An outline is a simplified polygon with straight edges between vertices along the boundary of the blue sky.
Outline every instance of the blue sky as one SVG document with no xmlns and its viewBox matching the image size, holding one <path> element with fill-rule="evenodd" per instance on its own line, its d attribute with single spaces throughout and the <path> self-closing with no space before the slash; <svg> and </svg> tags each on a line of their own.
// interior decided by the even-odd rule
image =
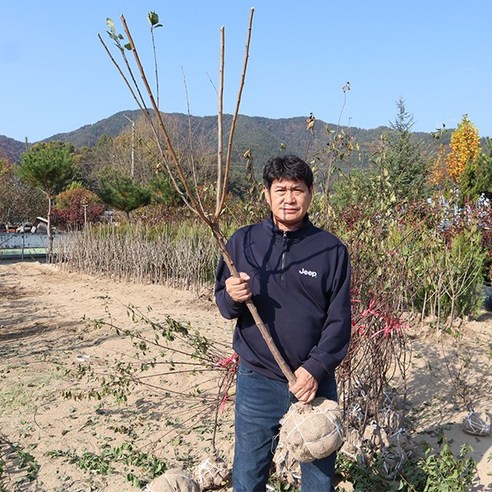
<svg viewBox="0 0 492 492">
<path fill-rule="evenodd" d="M 226 26 L 226 63 L 225 112 L 233 113 L 243 58 L 249 9 L 255 8 L 249 68 L 241 108 L 241 114 L 277 118 L 313 115 L 328 122 L 347 124 L 361 128 L 375 128 L 395 120 L 397 100 L 402 97 L 414 119 L 414 130 L 430 132 L 441 126 L 455 127 L 465 113 L 478 128 L 481 136 L 492 136 L 492 44 L 489 39 L 492 4 L 489 0 L 414 0 L 405 2 L 394 0 L 311 1 L 263 0 L 257 3 L 241 0 L 181 0 L 177 2 L 158 0 L 3 0 L 0 4 L 0 134 L 23 141 L 26 137 L 33 142 L 98 121 L 120 111 L 137 107 L 96 37 L 98 33 L 105 34 L 107 16 L 118 24 L 121 13 L 125 16 L 149 73 L 153 73 L 150 33 L 146 17 L 148 11 L 156 10 L 164 27 L 156 31 L 161 91 L 161 110 L 167 112 L 188 112 L 182 73 L 186 78 L 191 114 L 216 115 L 217 101 L 214 85 L 218 79 L 219 28 Z M 348 80 L 351 86 L 344 105 L 343 86 Z"/>
</svg>

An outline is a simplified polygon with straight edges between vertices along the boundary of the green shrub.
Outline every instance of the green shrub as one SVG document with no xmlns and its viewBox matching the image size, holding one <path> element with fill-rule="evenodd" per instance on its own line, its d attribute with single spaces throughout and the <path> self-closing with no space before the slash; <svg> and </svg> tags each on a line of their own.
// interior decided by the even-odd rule
<svg viewBox="0 0 492 492">
<path fill-rule="evenodd" d="M 337 456 L 337 473 L 343 480 L 351 483 L 355 492 L 392 492 L 396 491 L 411 492 L 470 492 L 476 473 L 476 463 L 469 456 L 471 449 L 469 445 L 463 445 L 457 456 L 453 455 L 448 442 L 444 440 L 437 451 L 425 443 L 424 457 L 404 461 L 402 467 L 393 478 L 389 478 L 385 468 L 382 454 L 373 457 L 370 464 L 360 457 L 355 462 L 342 453 Z"/>
<path fill-rule="evenodd" d="M 471 451 L 471 447 L 464 443 L 456 457 L 451 450 L 447 441 L 443 440 L 440 444 L 440 448 L 436 450 L 424 443 L 424 457 L 408 462 L 401 474 L 398 490 L 412 492 L 467 492 L 471 490 L 476 474 L 476 462 L 468 455 Z"/>
<path fill-rule="evenodd" d="M 433 231 L 429 231 L 421 239 L 421 246 L 420 250 L 416 248 L 414 254 L 410 257 L 412 262 L 411 269 L 414 284 L 418 285 L 413 298 L 413 306 L 425 315 L 430 315 L 440 320 L 452 320 L 458 317 L 471 316 L 477 315 L 483 304 L 483 297 L 482 288 L 485 262 L 487 254 L 482 245 L 481 233 L 475 226 L 470 229 L 465 229 L 457 234 L 447 243 L 444 237 Z"/>
</svg>

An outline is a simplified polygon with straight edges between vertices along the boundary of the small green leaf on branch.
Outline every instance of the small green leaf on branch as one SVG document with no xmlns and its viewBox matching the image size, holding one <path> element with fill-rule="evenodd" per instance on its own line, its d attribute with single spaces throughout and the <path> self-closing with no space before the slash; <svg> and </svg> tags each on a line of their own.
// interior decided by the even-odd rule
<svg viewBox="0 0 492 492">
<path fill-rule="evenodd" d="M 152 27 L 153 28 L 162 27 L 162 24 L 159 23 L 159 17 L 157 13 L 153 11 L 150 11 L 147 17 L 149 22 Z"/>
</svg>

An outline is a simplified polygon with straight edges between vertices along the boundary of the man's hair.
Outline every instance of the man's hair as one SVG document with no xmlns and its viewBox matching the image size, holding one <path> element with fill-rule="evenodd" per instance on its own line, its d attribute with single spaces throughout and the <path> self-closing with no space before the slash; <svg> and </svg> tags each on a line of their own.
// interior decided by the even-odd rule
<svg viewBox="0 0 492 492">
<path fill-rule="evenodd" d="M 266 188 L 270 189 L 272 184 L 275 179 L 280 180 L 285 180 L 304 181 L 308 188 L 311 188 L 313 181 L 313 174 L 311 169 L 308 164 L 298 157 L 294 155 L 284 155 L 270 158 L 265 165 L 263 171 L 263 181 Z"/>
</svg>

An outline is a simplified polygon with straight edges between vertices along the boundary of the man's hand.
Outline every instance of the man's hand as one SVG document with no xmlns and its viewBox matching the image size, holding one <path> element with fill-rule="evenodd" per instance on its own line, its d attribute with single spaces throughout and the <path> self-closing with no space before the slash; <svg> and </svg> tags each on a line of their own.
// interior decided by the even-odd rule
<svg viewBox="0 0 492 492">
<path fill-rule="evenodd" d="M 307 403 L 311 402 L 315 398 L 318 385 L 318 383 L 314 377 L 306 370 L 302 367 L 299 367 L 294 374 L 297 380 L 295 384 L 291 386 L 289 385 L 290 390 L 298 400 L 302 402 Z"/>
<path fill-rule="evenodd" d="M 240 278 L 230 276 L 227 280 L 226 278 L 225 284 L 226 290 L 230 297 L 236 302 L 244 302 L 251 298 L 252 294 L 250 290 L 248 282 L 250 278 L 248 274 L 243 272 L 239 272 Z"/>
</svg>

